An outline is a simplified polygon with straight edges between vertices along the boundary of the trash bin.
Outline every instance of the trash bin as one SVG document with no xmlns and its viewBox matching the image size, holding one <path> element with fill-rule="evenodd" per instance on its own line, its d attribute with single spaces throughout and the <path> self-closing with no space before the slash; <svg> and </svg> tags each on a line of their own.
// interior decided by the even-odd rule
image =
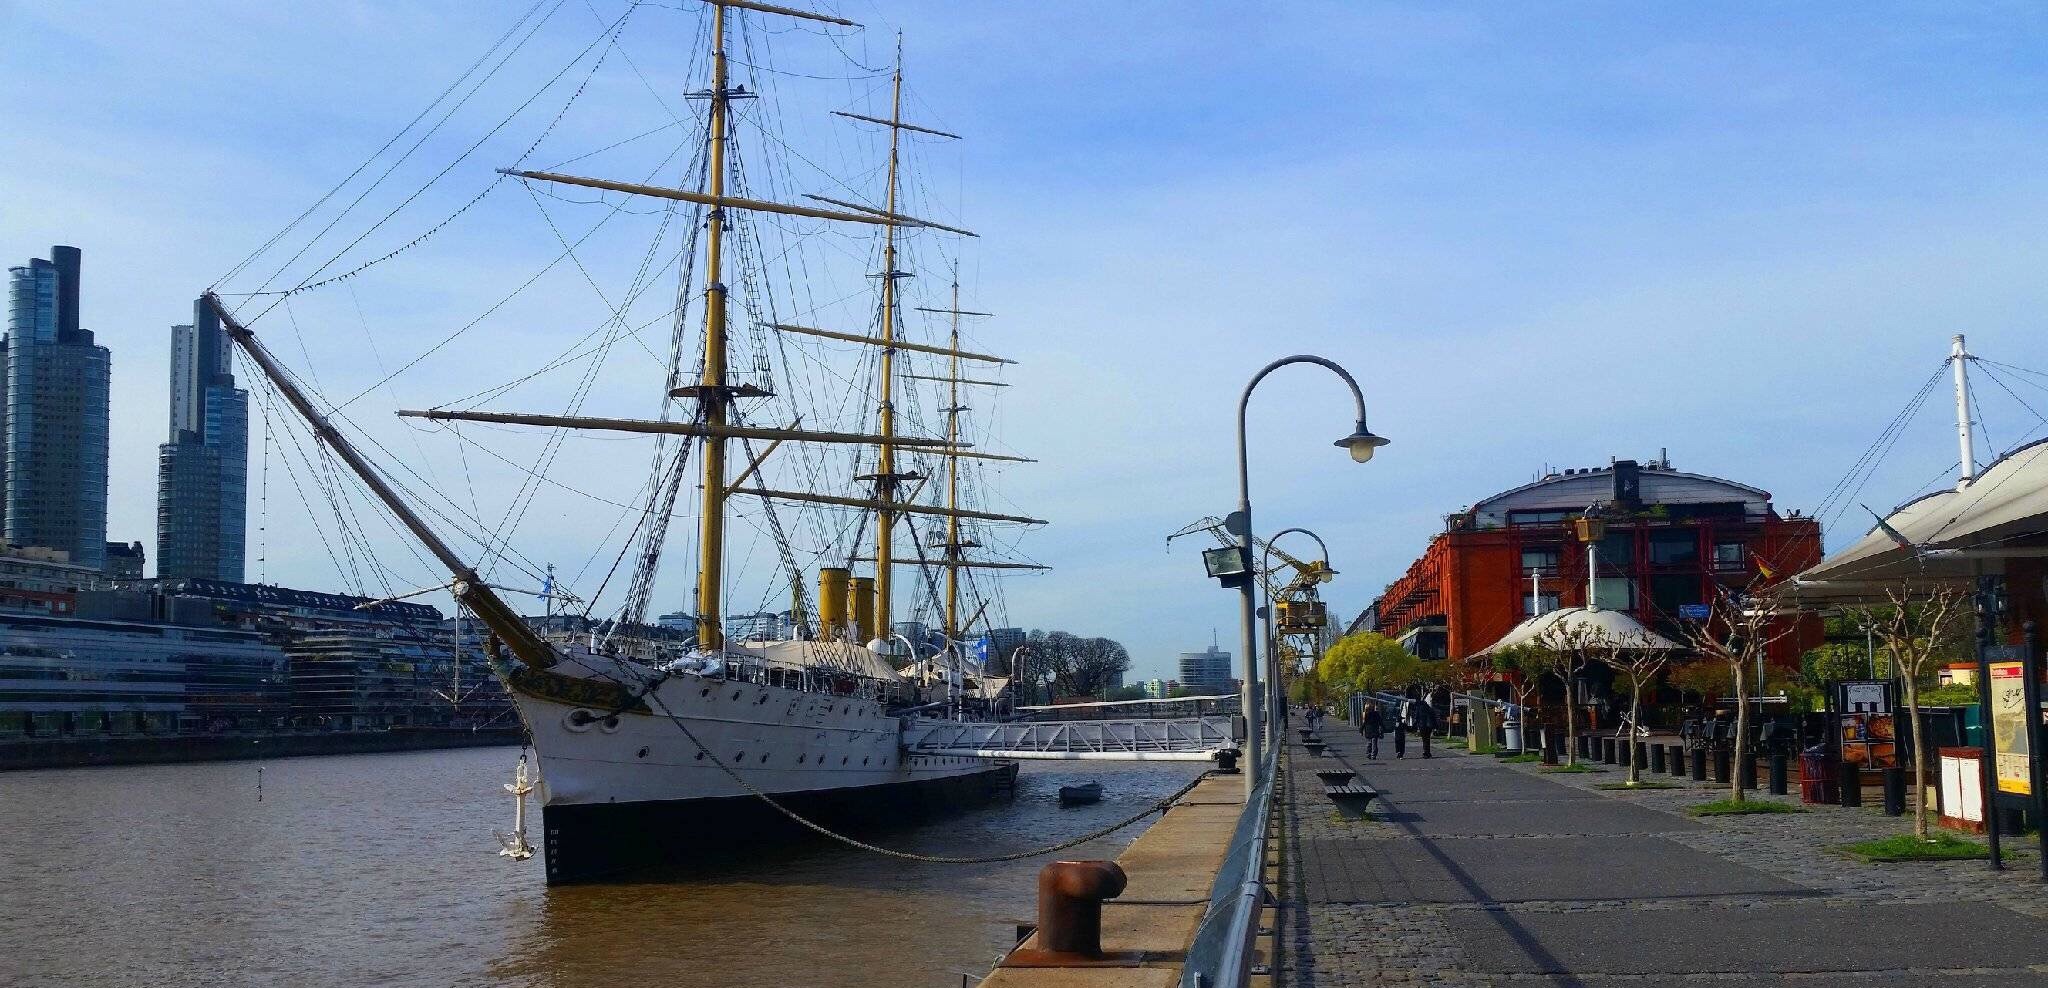
<svg viewBox="0 0 2048 988">
<path fill-rule="evenodd" d="M 1800 757 L 1802 802 L 1808 804 L 1838 804 L 1839 796 L 1836 784 L 1838 764 L 1828 757 L 1828 750 L 1823 746 L 1816 746 L 1803 751 Z"/>
</svg>

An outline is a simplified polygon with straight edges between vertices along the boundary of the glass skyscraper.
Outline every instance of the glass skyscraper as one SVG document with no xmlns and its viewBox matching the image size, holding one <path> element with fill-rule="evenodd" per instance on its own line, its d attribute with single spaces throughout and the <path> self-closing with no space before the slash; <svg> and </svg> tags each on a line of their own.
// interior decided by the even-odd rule
<svg viewBox="0 0 2048 988">
<path fill-rule="evenodd" d="M 0 533 L 9 544 L 52 548 L 68 552 L 71 561 L 98 569 L 104 567 L 108 483 L 110 352 L 79 326 L 81 252 L 76 247 L 56 246 L 48 260 L 38 258 L 9 270 L 8 333 L 0 343 Z"/>
<path fill-rule="evenodd" d="M 193 324 L 172 326 L 169 441 L 159 446 L 159 478 L 157 576 L 172 579 L 204 579 L 242 583 L 245 568 L 248 416 L 246 391 L 235 387 L 228 340 L 215 313 L 201 300 L 194 302 Z"/>
</svg>

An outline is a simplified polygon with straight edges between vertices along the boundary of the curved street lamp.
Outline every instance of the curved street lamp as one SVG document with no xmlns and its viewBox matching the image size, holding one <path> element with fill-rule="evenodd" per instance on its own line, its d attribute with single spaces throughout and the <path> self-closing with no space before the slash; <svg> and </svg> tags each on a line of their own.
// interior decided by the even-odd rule
<svg viewBox="0 0 2048 988">
<path fill-rule="evenodd" d="M 1263 638 L 1269 659 L 1267 699 L 1267 709 L 1276 713 L 1269 727 L 1269 735 L 1276 746 L 1284 736 L 1284 726 L 1279 723 L 1277 712 L 1281 710 L 1285 699 L 1280 679 L 1273 613 L 1277 602 L 1267 591 L 1263 615 Z M 1264 575 L 1270 572 L 1270 561 L 1277 539 L 1291 533 L 1306 535 L 1316 541 L 1322 552 L 1316 582 L 1327 583 L 1337 574 L 1329 563 L 1330 554 L 1326 543 L 1317 533 L 1301 527 L 1289 527 L 1276 532 L 1265 540 L 1265 547 L 1261 553 L 1261 564 L 1258 570 L 1263 588 L 1265 584 Z"/>
<path fill-rule="evenodd" d="M 1354 431 L 1333 444 L 1347 449 L 1355 463 L 1366 463 L 1387 440 L 1372 433 L 1367 426 L 1365 401 L 1353 375 L 1331 360 L 1315 355 L 1293 355 L 1271 362 L 1253 376 L 1242 393 L 1237 416 L 1237 442 L 1240 495 L 1237 518 L 1239 550 L 1246 566 L 1251 562 L 1252 515 L 1250 502 L 1247 433 L 1247 410 L 1253 390 L 1273 371 L 1290 364 L 1309 363 L 1324 367 L 1339 376 L 1351 391 L 1355 407 Z M 1259 705 L 1257 701 L 1258 661 L 1256 653 L 1256 589 L 1248 578 L 1241 587 L 1241 598 L 1242 706 L 1246 729 L 1246 797 L 1248 802 L 1259 781 L 1264 751 Z"/>
</svg>

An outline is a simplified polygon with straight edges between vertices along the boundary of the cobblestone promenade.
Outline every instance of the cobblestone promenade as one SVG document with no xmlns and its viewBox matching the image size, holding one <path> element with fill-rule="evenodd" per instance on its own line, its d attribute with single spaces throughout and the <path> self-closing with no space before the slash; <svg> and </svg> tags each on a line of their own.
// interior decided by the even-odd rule
<svg viewBox="0 0 2048 988">
<path fill-rule="evenodd" d="M 1983 861 L 1871 865 L 1828 850 L 1843 843 L 1900 832 L 1911 824 L 1870 809 L 1812 807 L 1808 813 L 1693 820 L 1682 808 L 1719 797 L 1720 789 L 1687 782 L 1677 789 L 1612 792 L 1595 787 L 1620 782 L 1622 771 L 1556 775 L 1442 747 L 1426 761 L 1411 744 L 1407 759 L 1365 761 L 1363 743 L 1344 724 L 1331 720 L 1322 733 L 1332 746 L 1326 758 L 1310 758 L 1297 742 L 1291 746 L 1280 915 L 1283 985 L 1604 986 L 1697 985 L 2048 987 L 2048 889 L 2037 882 L 2036 858 L 2024 856 L 2008 873 L 1991 873 Z M 1383 793 L 1369 820 L 1346 819 L 1326 799 L 1314 770 L 1344 767 Z"/>
</svg>

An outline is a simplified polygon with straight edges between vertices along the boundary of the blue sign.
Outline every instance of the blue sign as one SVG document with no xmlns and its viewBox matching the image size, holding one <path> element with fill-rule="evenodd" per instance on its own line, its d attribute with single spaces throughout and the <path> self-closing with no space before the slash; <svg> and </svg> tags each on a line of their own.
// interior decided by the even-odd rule
<svg viewBox="0 0 2048 988">
<path fill-rule="evenodd" d="M 1679 618 L 1687 620 L 1707 620 L 1711 614 L 1711 607 L 1707 604 L 1681 604 L 1679 608 Z"/>
</svg>

